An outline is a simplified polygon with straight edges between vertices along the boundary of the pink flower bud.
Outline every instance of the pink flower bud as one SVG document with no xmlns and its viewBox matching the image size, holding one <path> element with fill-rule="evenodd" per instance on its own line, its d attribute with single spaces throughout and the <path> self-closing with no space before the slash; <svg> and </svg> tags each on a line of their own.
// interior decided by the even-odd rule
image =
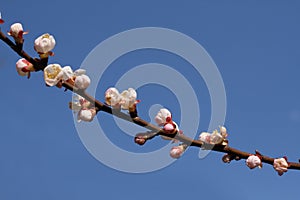
<svg viewBox="0 0 300 200">
<path fill-rule="evenodd" d="M 51 35 L 47 33 L 46 33 L 36 39 L 34 43 L 34 47 L 35 51 L 36 51 L 40 54 L 45 54 L 49 52 L 54 48 L 56 43 L 54 37 Z"/>
<path fill-rule="evenodd" d="M 167 123 L 164 127 L 164 130 L 168 132 L 173 132 L 175 128 L 173 124 L 168 123 L 168 125 Z"/>
<path fill-rule="evenodd" d="M 83 74 L 84 75 L 77 76 L 75 79 L 75 86 L 79 89 L 85 90 L 90 84 L 90 82 L 91 82 L 89 77 L 87 75 Z"/>
<path fill-rule="evenodd" d="M 155 118 L 156 123 L 160 126 L 162 126 L 167 122 L 167 118 L 169 122 L 172 118 L 171 112 L 168 110 L 164 108 L 162 109 L 160 109 Z"/>
<path fill-rule="evenodd" d="M 248 157 L 246 161 L 246 165 L 251 169 L 253 169 L 257 167 L 261 168 L 262 167 L 262 163 L 260 158 L 259 157 L 255 155 L 252 155 Z"/>
<path fill-rule="evenodd" d="M 178 125 L 174 122 L 173 121 L 170 123 L 166 123 L 163 128 L 163 130 L 167 133 L 172 134 L 176 132 L 174 131 L 179 131 Z"/>
<path fill-rule="evenodd" d="M 136 136 L 134 140 L 136 141 L 134 142 L 138 144 L 141 145 L 145 144 L 146 140 L 145 138 L 138 136 L 137 137 Z"/>
<path fill-rule="evenodd" d="M 22 58 L 18 60 L 16 64 L 16 69 L 19 75 L 22 76 L 28 76 L 30 71 L 33 71 L 34 70 L 33 65 L 24 58 Z"/>
<path fill-rule="evenodd" d="M 122 99 L 121 95 L 120 95 L 118 90 L 116 88 L 112 87 L 108 89 L 107 89 L 105 93 L 105 100 L 106 104 L 107 104 L 113 107 L 117 107 L 120 106 L 120 103 Z"/>
<path fill-rule="evenodd" d="M 184 145 L 178 145 L 180 146 L 175 146 L 171 148 L 170 152 L 170 156 L 175 159 L 177 159 L 182 156 L 182 155 L 186 148 Z"/>
<path fill-rule="evenodd" d="M 25 32 L 24 33 L 23 28 L 21 23 L 15 23 L 11 25 L 10 30 L 8 33 L 8 35 L 12 36 L 17 42 L 18 42 L 22 41 L 23 37 L 23 35 L 28 33 L 29 32 Z"/>
<path fill-rule="evenodd" d="M 286 159 L 284 158 L 276 158 L 278 159 L 274 159 L 273 166 L 273 168 L 277 171 L 279 176 L 284 175 L 282 174 L 288 171 L 288 167 L 289 165 Z"/>
</svg>

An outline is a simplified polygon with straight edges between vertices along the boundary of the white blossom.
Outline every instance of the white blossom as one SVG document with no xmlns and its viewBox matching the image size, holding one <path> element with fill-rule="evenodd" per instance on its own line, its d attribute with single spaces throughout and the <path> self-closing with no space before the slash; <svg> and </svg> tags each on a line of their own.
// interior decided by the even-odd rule
<svg viewBox="0 0 300 200">
<path fill-rule="evenodd" d="M 59 76 L 58 76 L 62 69 L 60 65 L 58 64 L 49 64 L 44 70 L 44 77 L 45 81 L 48 86 L 54 86 L 61 80 Z"/>
<path fill-rule="evenodd" d="M 207 132 L 202 132 L 199 137 L 199 140 L 205 143 L 208 143 L 209 145 L 210 141 L 211 134 Z"/>
<path fill-rule="evenodd" d="M 63 67 L 58 75 L 58 78 L 64 81 L 66 81 L 72 78 L 73 78 L 74 74 L 74 73 L 71 67 L 70 66 L 67 66 Z"/>
<path fill-rule="evenodd" d="M 32 72 L 34 69 L 32 64 L 24 58 L 22 58 L 18 60 L 16 64 L 16 68 L 17 72 L 20 76 L 28 76 L 31 70 Z"/>
<path fill-rule="evenodd" d="M 228 135 L 227 130 L 224 126 L 220 126 L 220 133 L 225 139 Z"/>
<path fill-rule="evenodd" d="M 51 52 L 51 51 L 55 46 L 56 43 L 54 37 L 51 35 L 47 33 L 46 33 L 37 38 L 34 43 L 34 47 L 35 51 L 36 51 L 40 54 L 45 54 Z"/>
<path fill-rule="evenodd" d="M 166 108 L 162 108 L 162 110 L 161 108 L 155 117 L 155 119 L 156 123 L 160 126 L 162 126 L 167 122 L 167 118 L 169 122 L 172 118 L 171 112 L 167 109 Z"/>
<path fill-rule="evenodd" d="M 78 76 L 75 79 L 75 86 L 79 89 L 85 90 L 89 86 L 91 81 L 89 77 L 87 75 L 83 74 Z"/>
<path fill-rule="evenodd" d="M 246 161 L 246 165 L 251 169 L 253 169 L 257 167 L 261 168 L 262 167 L 262 163 L 260 158 L 258 156 L 254 155 L 250 155 L 247 159 Z"/>
<path fill-rule="evenodd" d="M 10 30 L 8 33 L 8 35 L 12 36 L 15 40 L 19 41 L 22 40 L 23 36 L 23 34 L 27 34 L 29 32 L 25 32 L 24 33 L 23 28 L 21 23 L 15 23 L 11 25 Z"/>
<path fill-rule="evenodd" d="M 82 69 L 77 69 L 76 71 L 75 69 L 74 75 L 75 77 L 86 74 L 86 70 Z"/>
<path fill-rule="evenodd" d="M 222 143 L 224 139 L 222 135 L 216 130 L 214 131 L 213 132 L 210 137 L 210 143 L 213 144 L 218 144 Z"/>
<path fill-rule="evenodd" d="M 170 156 L 175 159 L 177 159 L 181 157 L 186 148 L 186 146 L 184 145 L 178 145 L 180 146 L 175 146 L 171 148 L 170 152 Z"/>
<path fill-rule="evenodd" d="M 82 119 L 82 121 L 91 122 L 96 114 L 96 112 L 94 108 L 90 108 L 92 109 L 81 109 L 78 113 L 77 120 L 79 123 Z"/>
<path fill-rule="evenodd" d="M 136 101 L 137 95 L 136 91 L 132 88 L 127 89 L 129 90 L 124 90 L 121 94 L 122 99 L 120 103 L 121 104 L 121 108 L 125 110 L 128 110 L 134 106 L 138 101 L 137 100 Z"/>
<path fill-rule="evenodd" d="M 273 166 L 273 168 L 277 171 L 279 176 L 284 175 L 282 174 L 288 171 L 288 167 L 289 165 L 286 159 L 284 158 L 276 158 L 278 159 L 274 159 Z"/>
<path fill-rule="evenodd" d="M 91 103 L 81 96 L 79 95 L 77 95 L 73 97 L 73 101 L 69 103 L 69 108 L 76 112 L 77 112 L 77 121 L 79 122 L 84 121 L 88 122 L 92 121 L 96 114 L 97 113 L 95 107 L 91 107 Z"/>
<path fill-rule="evenodd" d="M 107 89 L 105 93 L 105 100 L 106 104 L 107 104 L 113 107 L 117 107 L 121 105 L 120 104 L 122 99 L 122 97 L 117 89 L 113 87 L 112 87 L 108 89 Z"/>
</svg>

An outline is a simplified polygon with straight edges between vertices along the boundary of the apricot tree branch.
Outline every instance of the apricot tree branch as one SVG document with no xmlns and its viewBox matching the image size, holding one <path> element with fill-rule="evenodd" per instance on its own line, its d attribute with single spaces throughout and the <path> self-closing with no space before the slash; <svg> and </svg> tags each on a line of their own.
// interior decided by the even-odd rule
<svg viewBox="0 0 300 200">
<path fill-rule="evenodd" d="M 179 131 L 175 131 L 174 133 L 170 133 L 161 128 L 150 123 L 146 121 L 139 117 L 136 109 L 132 110 L 127 114 L 123 112 L 119 109 L 114 109 L 91 96 L 84 91 L 86 90 L 78 89 L 73 85 L 67 82 L 62 83 L 62 85 L 66 90 L 69 90 L 81 96 L 94 105 L 98 113 L 100 111 L 105 112 L 132 123 L 134 123 L 145 128 L 149 130 L 149 132 L 137 134 L 135 138 L 136 143 L 142 145 L 148 140 L 150 140 L 157 136 L 163 136 L 171 139 L 175 139 L 181 142 L 186 145 L 191 146 L 202 148 L 204 150 L 210 150 L 227 154 L 223 157 L 223 161 L 228 163 L 232 160 L 248 159 L 253 154 L 236 149 L 229 146 L 227 141 L 225 144 L 212 144 L 206 143 L 200 140 L 195 140 L 184 135 L 179 133 Z M 43 71 L 47 64 L 48 58 L 46 61 L 41 59 L 33 58 L 30 56 L 17 45 L 8 38 L 4 34 L 0 29 L 0 39 L 5 43 L 15 52 L 20 56 L 28 61 L 33 64 L 35 71 Z M 275 158 L 268 157 L 256 152 L 256 155 L 259 155 L 261 162 L 272 165 L 274 165 Z M 300 163 L 292 162 L 288 162 L 288 166 L 287 168 L 291 169 L 300 170 Z"/>
</svg>

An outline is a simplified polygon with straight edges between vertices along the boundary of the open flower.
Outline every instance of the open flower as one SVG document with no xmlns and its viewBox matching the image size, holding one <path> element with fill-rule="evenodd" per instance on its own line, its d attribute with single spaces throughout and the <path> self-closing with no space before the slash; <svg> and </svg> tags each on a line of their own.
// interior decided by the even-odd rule
<svg viewBox="0 0 300 200">
<path fill-rule="evenodd" d="M 71 79 L 73 79 L 74 73 L 71 67 L 70 66 L 66 66 L 62 68 L 58 75 L 58 78 L 65 82 Z"/>
<path fill-rule="evenodd" d="M 63 67 L 57 76 L 56 80 L 57 79 L 60 80 L 63 82 L 67 82 L 74 86 L 75 86 L 79 89 L 86 89 L 90 84 L 90 78 L 86 75 L 85 74 L 86 71 L 83 69 L 79 69 L 74 72 L 70 66 L 66 66 L 64 67 Z"/>
<path fill-rule="evenodd" d="M 220 126 L 220 133 L 216 130 L 213 131 L 213 133 L 203 132 L 200 134 L 199 139 L 201 141 L 205 143 L 212 144 L 218 144 L 227 145 L 228 143 L 227 139 L 225 138 L 228 136 L 226 128 L 224 126 Z"/>
<path fill-rule="evenodd" d="M 163 126 L 165 123 L 170 122 L 172 118 L 172 114 L 171 113 L 168 109 L 164 108 L 162 108 L 162 110 L 161 108 L 155 117 L 155 119 L 156 123 L 160 126 Z"/>
<path fill-rule="evenodd" d="M 262 163 L 260 158 L 256 155 L 250 155 L 247 159 L 246 161 L 246 165 L 251 169 L 253 169 L 257 167 L 262 168 Z"/>
<path fill-rule="evenodd" d="M 46 58 L 50 55 L 51 56 L 55 55 L 51 52 L 55 46 L 56 43 L 55 40 L 53 36 L 47 33 L 46 33 L 36 39 L 34 43 L 34 49 L 39 53 L 41 58 Z"/>
<path fill-rule="evenodd" d="M 61 76 L 59 75 L 62 70 L 61 66 L 58 64 L 49 64 L 44 70 L 44 78 L 47 86 L 54 86 L 61 80 Z"/>
<path fill-rule="evenodd" d="M 29 79 L 30 76 L 30 72 L 34 71 L 35 70 L 32 63 L 31 63 L 24 58 L 22 58 L 18 60 L 16 64 L 16 69 L 19 75 L 22 76 L 28 76 Z"/>
<path fill-rule="evenodd" d="M 222 135 L 216 130 L 214 130 L 210 137 L 210 143 L 213 144 L 220 144 L 222 143 L 224 139 Z"/>
<path fill-rule="evenodd" d="M 23 35 L 28 34 L 28 32 L 24 32 L 23 29 L 23 28 L 21 23 L 15 23 L 11 25 L 10 30 L 8 33 L 8 35 L 12 36 L 16 42 L 17 43 L 23 43 Z"/>
<path fill-rule="evenodd" d="M 1 11 L 0 14 L 0 24 L 3 24 L 4 22 L 3 18 L 2 20 Z"/>
<path fill-rule="evenodd" d="M 116 88 L 112 87 L 108 89 L 107 89 L 105 93 L 105 103 L 108 105 L 112 106 L 114 108 L 119 108 L 120 106 L 120 105 L 122 98 L 119 92 Z"/>
<path fill-rule="evenodd" d="M 186 149 L 187 147 L 187 145 L 181 144 L 182 145 L 172 147 L 170 151 L 170 156 L 175 159 L 176 159 L 180 158 Z"/>
<path fill-rule="evenodd" d="M 279 176 L 280 176 L 284 175 L 282 174 L 288 171 L 288 169 L 289 165 L 286 158 L 276 158 L 278 159 L 274 159 L 273 166 L 273 168 L 277 171 Z"/>
<path fill-rule="evenodd" d="M 137 95 L 136 91 L 132 88 L 127 89 L 129 90 L 124 90 L 121 94 L 122 99 L 120 103 L 121 104 L 121 108 L 125 110 L 128 110 L 134 108 L 135 106 L 139 101 L 137 99 L 136 101 Z"/>
</svg>

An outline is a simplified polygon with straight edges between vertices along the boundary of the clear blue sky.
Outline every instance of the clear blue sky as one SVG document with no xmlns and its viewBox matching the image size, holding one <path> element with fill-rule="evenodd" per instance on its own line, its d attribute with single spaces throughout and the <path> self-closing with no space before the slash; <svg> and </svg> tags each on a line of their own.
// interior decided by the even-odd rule
<svg viewBox="0 0 300 200">
<path fill-rule="evenodd" d="M 299 55 L 300 37 L 299 21 L 300 17 L 300 3 L 295 0 L 286 2 L 277 0 L 257 1 L 192 1 L 120 1 L 28 1 L 2 0 L 0 10 L 6 23 L 0 27 L 3 31 L 7 31 L 13 22 L 22 22 L 24 29 L 29 31 L 24 48 L 32 55 L 36 55 L 33 49 L 33 39 L 46 32 L 51 33 L 56 39 L 55 56 L 49 61 L 78 68 L 92 49 L 102 41 L 120 32 L 139 27 L 164 27 L 184 33 L 202 45 L 210 55 L 216 64 L 223 79 L 227 98 L 227 109 L 225 125 L 228 129 L 230 145 L 251 153 L 257 148 L 261 153 L 274 157 L 288 156 L 290 161 L 297 161 L 300 157 L 299 145 L 300 103 Z M 54 88 L 45 88 L 42 73 L 33 74 L 30 80 L 18 76 L 15 70 L 15 62 L 20 58 L 0 41 L 0 83 L 2 87 L 1 103 L 0 160 L 0 200 L 57 200 L 70 199 L 74 200 L 119 199 L 174 199 L 203 198 L 248 199 L 295 199 L 299 197 L 299 171 L 289 171 L 280 178 L 270 165 L 264 165 L 263 169 L 248 170 L 243 161 L 222 164 L 222 154 L 212 152 L 203 159 L 198 159 L 198 149 L 190 147 L 183 157 L 164 169 L 148 173 L 136 174 L 120 172 L 104 165 L 93 157 L 87 150 L 81 141 L 74 124 L 72 113 L 68 108 L 68 103 L 71 99 L 71 93 Z M 185 62 L 174 55 L 154 50 L 147 50 L 125 55 L 115 61 L 103 77 L 102 85 L 98 86 L 97 98 L 103 100 L 102 93 L 122 75 L 122 71 L 146 63 L 160 63 L 179 69 L 191 82 L 200 100 L 201 118 L 199 125 L 199 132 L 206 130 L 210 119 L 210 102 L 208 92 L 203 81 L 195 82 L 197 78 Z M 148 142 L 144 147 L 135 145 L 132 138 L 122 132 L 107 114 L 100 114 L 99 121 L 105 122 L 103 126 L 111 140 L 121 148 L 138 153 L 154 150 L 166 144 L 158 138 Z M 138 92 L 141 100 L 139 111 L 141 116 L 149 120 L 148 111 L 152 104 L 166 104 L 175 110 L 174 119 L 180 119 L 180 112 L 175 111 L 178 103 L 165 87 L 165 94 L 170 96 L 159 99 L 156 95 L 158 90 L 163 89 L 155 86 L 140 88 Z M 119 66 L 125 66 L 121 70 L 117 70 Z"/>
</svg>

